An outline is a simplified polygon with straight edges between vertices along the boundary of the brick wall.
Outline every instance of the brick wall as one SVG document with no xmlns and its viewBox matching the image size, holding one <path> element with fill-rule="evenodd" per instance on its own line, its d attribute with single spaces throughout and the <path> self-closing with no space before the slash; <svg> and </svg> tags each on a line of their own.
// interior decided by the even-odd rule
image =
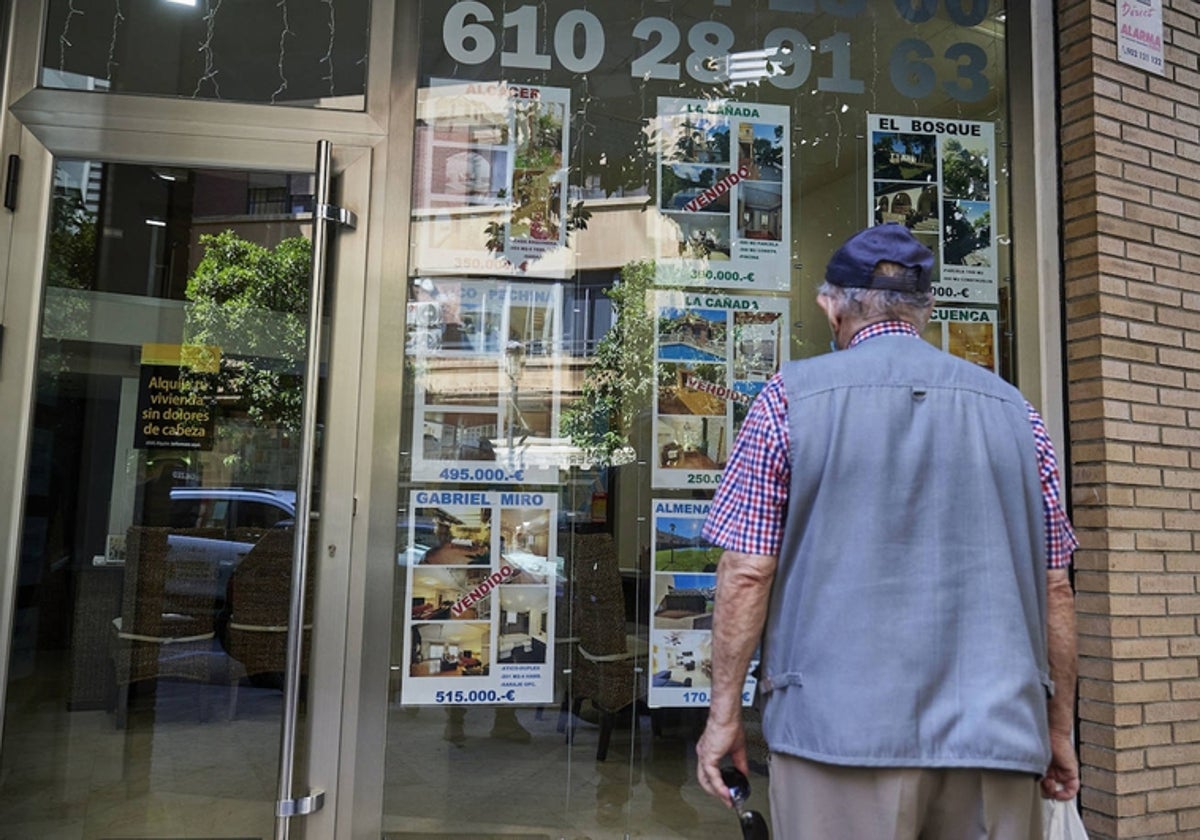
<svg viewBox="0 0 1200 840">
<path fill-rule="evenodd" d="M 1061 0 L 1057 5 L 1060 50 L 1061 146 L 1070 458 L 1074 518 L 1082 544 L 1075 560 L 1080 643 L 1080 738 L 1085 822 L 1093 838 L 1200 837 L 1200 415 L 1200 4 L 1194 0 L 1163 0 L 1166 75 L 1161 77 L 1117 62 L 1115 2 Z"/>
</svg>

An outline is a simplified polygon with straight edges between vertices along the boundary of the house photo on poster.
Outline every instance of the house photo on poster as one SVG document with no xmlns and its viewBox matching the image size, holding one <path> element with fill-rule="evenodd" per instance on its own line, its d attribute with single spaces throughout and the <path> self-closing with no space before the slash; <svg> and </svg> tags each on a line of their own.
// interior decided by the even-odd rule
<svg viewBox="0 0 1200 840">
<path fill-rule="evenodd" d="M 998 310 L 989 308 L 961 307 L 936 307 L 922 336 L 931 343 L 950 353 L 999 374 L 1000 367 Z"/>
<path fill-rule="evenodd" d="M 558 481 L 558 464 L 549 454 L 558 425 L 562 331 L 562 284 L 539 283 L 432 276 L 411 281 L 407 314 L 406 354 L 414 375 L 412 473 L 415 482 L 483 482 L 491 484 L 553 483 Z"/>
<path fill-rule="evenodd" d="M 993 231 L 995 138 L 992 122 L 936 119 L 888 115 L 869 115 L 868 150 L 871 172 L 868 184 L 869 224 L 899 223 L 905 225 L 935 253 L 934 290 L 938 302 L 995 304 L 998 297 L 995 236 Z"/>
<path fill-rule="evenodd" d="M 712 682 L 712 615 L 716 585 L 716 569 L 722 550 L 703 539 L 701 529 L 710 505 L 706 500 L 655 499 L 653 503 L 653 570 L 650 599 L 652 611 L 650 637 L 651 680 L 647 703 L 651 708 L 708 706 Z M 748 674 L 743 692 L 743 702 L 748 705 L 753 697 L 756 680 Z M 752 673 L 757 663 L 753 660 L 749 668 Z"/>
<path fill-rule="evenodd" d="M 401 700 L 403 704 L 481 703 L 492 704 L 549 702 L 553 694 L 553 670 L 555 591 L 559 574 L 556 542 L 557 496 L 532 493 L 429 490 L 414 491 L 410 498 L 407 547 L 402 553 L 409 601 L 404 636 L 406 677 L 402 683 Z"/>
<path fill-rule="evenodd" d="M 659 242 L 656 281 L 661 285 L 760 290 L 783 290 L 789 288 L 790 206 L 789 109 L 785 106 L 715 100 L 664 98 L 658 99 L 657 208 L 673 235 Z"/>
<path fill-rule="evenodd" d="M 570 90 L 543 86 L 433 79 L 430 87 L 419 90 L 414 173 L 414 271 L 421 274 L 469 273 L 568 277 L 574 268 L 567 248 L 567 182 Z"/>
<path fill-rule="evenodd" d="M 655 337 L 654 348 L 656 383 L 655 389 L 653 486 L 664 488 L 714 488 L 718 483 L 734 439 L 754 399 L 786 358 L 787 298 L 737 296 L 661 290 L 654 294 Z"/>
</svg>

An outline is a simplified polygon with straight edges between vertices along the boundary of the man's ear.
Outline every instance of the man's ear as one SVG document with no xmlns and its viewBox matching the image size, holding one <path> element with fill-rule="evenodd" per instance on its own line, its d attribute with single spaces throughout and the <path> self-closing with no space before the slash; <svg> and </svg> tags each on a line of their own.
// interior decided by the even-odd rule
<svg viewBox="0 0 1200 840">
<path fill-rule="evenodd" d="M 834 307 L 834 303 L 832 298 L 820 293 L 817 297 L 817 302 L 825 314 L 834 333 L 836 334 L 837 329 L 840 318 Z"/>
</svg>

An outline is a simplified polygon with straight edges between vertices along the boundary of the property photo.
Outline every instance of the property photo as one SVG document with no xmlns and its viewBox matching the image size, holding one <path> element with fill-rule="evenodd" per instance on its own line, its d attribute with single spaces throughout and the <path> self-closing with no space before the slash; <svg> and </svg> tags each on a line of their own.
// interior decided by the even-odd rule
<svg viewBox="0 0 1200 840">
<path fill-rule="evenodd" d="M 658 409 L 661 414 L 724 416 L 725 411 L 724 387 L 727 379 L 726 366 L 723 362 L 719 364 L 703 364 L 665 363 L 658 365 Z"/>
<path fill-rule="evenodd" d="M 756 181 L 782 182 L 786 152 L 784 146 L 785 129 L 783 125 L 773 124 L 741 123 L 738 127 L 738 168 L 744 168 L 749 172 L 748 180 Z"/>
<path fill-rule="evenodd" d="M 465 596 L 482 583 L 490 573 L 490 569 L 476 568 L 447 568 L 432 566 L 414 572 L 410 592 L 411 620 L 416 621 L 468 620 L 476 619 L 485 620 L 490 618 L 490 599 L 484 598 L 467 605 L 462 603 Z"/>
<path fill-rule="evenodd" d="M 915 233 L 937 234 L 938 226 L 938 188 L 934 185 L 916 186 L 909 184 L 876 181 L 874 185 L 875 224 L 880 224 L 893 222 L 904 224 Z"/>
<path fill-rule="evenodd" d="M 703 114 L 687 113 L 663 119 L 662 156 L 664 161 L 699 164 L 727 163 L 731 160 L 730 137 L 730 128 L 727 120 Z"/>
<path fill-rule="evenodd" d="M 416 508 L 415 515 L 418 521 L 432 523 L 431 531 L 422 536 L 428 541 L 427 547 L 419 561 L 420 565 L 491 566 L 491 508 Z"/>
<path fill-rule="evenodd" d="M 733 363 L 734 379 L 742 381 L 765 382 L 778 370 L 781 348 L 781 328 L 783 320 L 779 313 L 769 312 L 735 312 L 733 316 Z"/>
<path fill-rule="evenodd" d="M 711 630 L 716 580 L 715 574 L 660 574 L 655 574 L 655 585 L 656 601 L 651 625 L 656 629 L 701 630 Z"/>
<path fill-rule="evenodd" d="M 496 661 L 500 663 L 546 663 L 550 624 L 551 590 L 546 586 L 530 586 L 507 583 L 499 587 L 499 599 L 500 619 Z"/>
<path fill-rule="evenodd" d="M 487 676 L 490 669 L 490 624 L 486 622 L 415 623 L 412 628 L 409 673 L 413 677 Z"/>
<path fill-rule="evenodd" d="M 782 206 L 783 202 L 783 188 L 781 183 L 768 183 L 753 181 L 741 181 L 737 186 L 738 201 L 737 206 L 738 238 L 765 241 L 781 241 L 783 226 Z"/>
<path fill-rule="evenodd" d="M 727 424 L 724 416 L 704 417 L 690 416 L 686 417 L 660 414 L 658 418 L 657 443 L 659 467 L 669 469 L 696 470 L 717 470 L 723 467 L 727 454 L 726 430 Z"/>
<path fill-rule="evenodd" d="M 989 201 L 991 197 L 990 143 L 980 138 L 961 138 L 950 136 L 943 139 L 942 152 L 942 188 L 944 197 L 977 201 Z"/>
<path fill-rule="evenodd" d="M 937 180 L 937 150 L 936 139 L 933 135 L 881 132 L 876 131 L 872 136 L 872 175 L 877 180 L 933 182 Z"/>
<path fill-rule="evenodd" d="M 722 261 L 729 260 L 731 255 L 730 232 L 730 223 L 728 217 L 715 216 L 710 213 L 673 213 L 666 218 L 667 223 L 673 225 L 676 230 L 677 255 L 681 257 L 714 261 Z"/>
<path fill-rule="evenodd" d="M 660 208 L 665 211 L 676 211 L 703 212 L 713 214 L 728 214 L 730 210 L 729 192 L 725 191 L 708 199 L 703 197 L 704 193 L 730 174 L 729 166 L 716 167 L 696 164 L 665 164 L 661 167 Z"/>
<path fill-rule="evenodd" d="M 656 571 L 676 571 L 714 573 L 722 550 L 704 540 L 700 534 L 704 519 L 693 516 L 660 516 L 655 518 L 654 567 Z"/>
<path fill-rule="evenodd" d="M 711 631 L 672 630 L 659 635 L 651 650 L 652 685 L 657 688 L 706 688 L 711 686 L 712 670 Z"/>
<path fill-rule="evenodd" d="M 551 562 L 551 513 L 545 508 L 503 508 L 500 515 L 500 553 L 502 562 L 514 569 L 514 575 L 510 580 L 510 584 L 545 584 L 554 578 L 556 570 Z"/>
<path fill-rule="evenodd" d="M 944 202 L 943 252 L 945 265 L 977 266 L 990 266 L 991 234 L 991 206 L 989 202 L 956 200 Z"/>
<path fill-rule="evenodd" d="M 727 352 L 727 314 L 724 310 L 686 309 L 674 307 L 663 307 L 658 310 L 657 327 L 657 346 L 656 357 L 661 361 L 724 362 Z"/>
</svg>

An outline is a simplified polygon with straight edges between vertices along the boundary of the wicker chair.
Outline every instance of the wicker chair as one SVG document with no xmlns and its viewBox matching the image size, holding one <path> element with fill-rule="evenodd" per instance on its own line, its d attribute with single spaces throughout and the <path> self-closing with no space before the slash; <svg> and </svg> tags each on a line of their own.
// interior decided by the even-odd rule
<svg viewBox="0 0 1200 840">
<path fill-rule="evenodd" d="M 236 710 L 237 687 L 241 677 L 284 673 L 286 669 L 291 591 L 294 529 L 281 527 L 268 531 L 241 560 L 231 577 L 227 598 L 229 617 L 223 640 L 228 653 L 241 666 L 231 670 L 231 713 Z M 306 624 L 300 674 L 306 673 L 311 639 L 311 624 Z M 306 616 L 311 616 L 312 575 L 306 579 Z"/>
<path fill-rule="evenodd" d="M 574 722 L 578 719 L 585 699 L 589 700 L 599 715 L 600 734 L 596 757 L 599 762 L 605 760 L 616 716 L 627 709 L 632 716 L 644 700 L 646 688 L 643 675 L 646 658 L 644 651 L 636 651 L 626 634 L 624 595 L 613 538 L 607 533 L 576 535 L 575 555 L 572 564 L 572 615 L 577 642 L 571 667 L 571 715 L 565 728 L 568 742 L 573 739 Z"/>
<path fill-rule="evenodd" d="M 112 656 L 117 690 L 115 713 L 117 728 L 124 728 L 127 722 L 130 688 L 133 683 L 166 676 L 211 683 L 220 658 L 214 644 L 217 604 L 214 597 L 217 587 L 218 565 L 203 557 L 168 558 L 169 536 L 175 534 L 203 537 L 220 538 L 222 531 L 213 529 L 180 530 L 161 527 L 131 527 L 128 532 L 121 615 L 113 620 Z"/>
</svg>

